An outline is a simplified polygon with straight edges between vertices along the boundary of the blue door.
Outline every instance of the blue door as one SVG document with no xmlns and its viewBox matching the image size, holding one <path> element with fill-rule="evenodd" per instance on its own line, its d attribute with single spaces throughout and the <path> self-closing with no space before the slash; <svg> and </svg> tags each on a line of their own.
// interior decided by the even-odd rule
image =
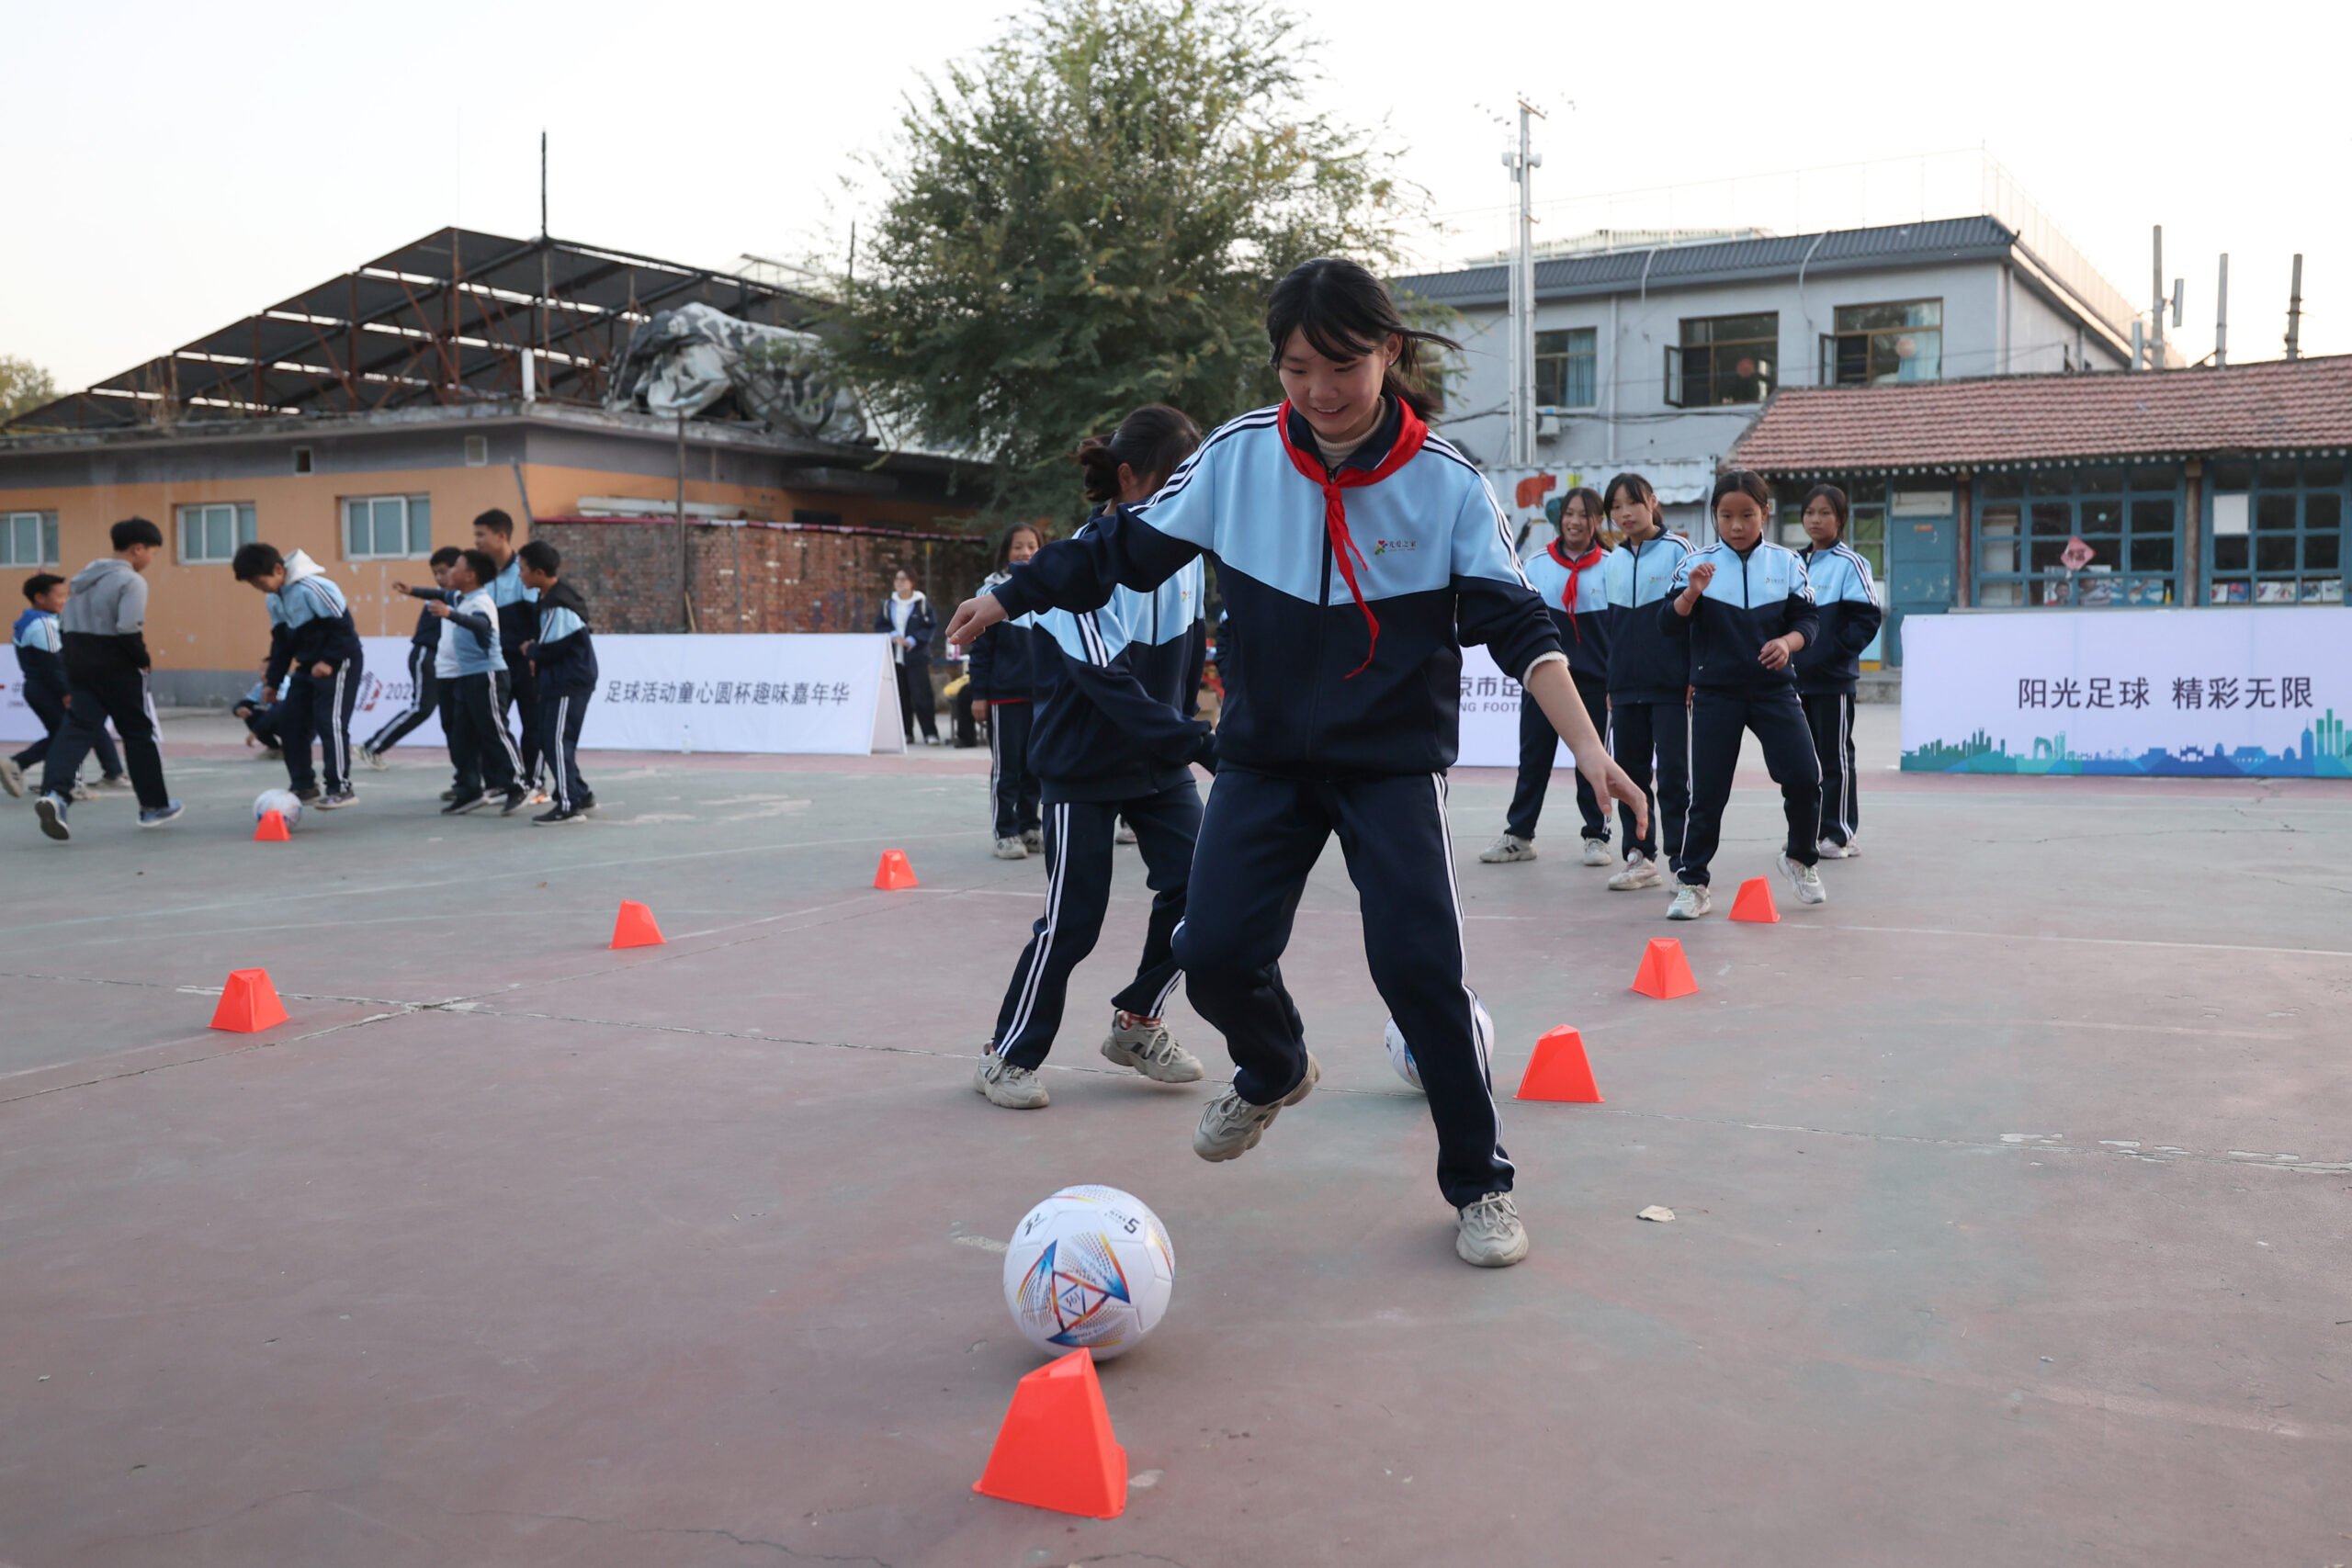
<svg viewBox="0 0 2352 1568">
<path fill-rule="evenodd" d="M 1899 497 L 1886 524 L 1887 617 L 1883 637 L 1886 664 L 1898 667 L 1903 661 L 1901 623 L 1910 614 L 1940 614 L 1955 604 L 1957 518 L 1949 513 L 1941 516 L 1907 515 Z"/>
</svg>

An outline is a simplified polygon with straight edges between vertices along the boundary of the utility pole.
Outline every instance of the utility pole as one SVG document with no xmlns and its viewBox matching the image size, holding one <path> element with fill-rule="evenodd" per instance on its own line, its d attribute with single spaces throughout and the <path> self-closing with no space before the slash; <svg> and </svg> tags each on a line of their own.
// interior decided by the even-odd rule
<svg viewBox="0 0 2352 1568">
<path fill-rule="evenodd" d="M 2300 359 L 2300 321 L 2301 297 L 2302 254 L 2295 253 L 2292 264 L 2288 326 L 2285 342 L 2285 357 L 2290 360 Z"/>
<path fill-rule="evenodd" d="M 2216 311 L 2214 364 L 2217 368 L 2227 366 L 2227 322 L 2229 254 L 2222 253 L 2220 258 Z"/>
<path fill-rule="evenodd" d="M 1509 371 L 1510 376 L 1509 462 L 1515 467 L 1532 467 L 1536 463 L 1535 437 L 1534 312 L 1532 232 L 1532 223 L 1531 171 L 1542 164 L 1542 154 L 1531 152 L 1531 118 L 1548 118 L 1523 99 L 1518 101 L 1518 144 L 1516 152 L 1506 152 L 1501 157 L 1518 188 L 1517 212 L 1509 267 Z"/>
<path fill-rule="evenodd" d="M 546 240 L 549 233 L 548 211 L 548 132 L 543 129 L 541 138 L 540 155 L 540 186 L 541 240 Z"/>
<path fill-rule="evenodd" d="M 2166 305 L 2164 276 L 2162 227 L 2159 223 L 2153 230 L 2153 287 L 2152 330 L 2150 339 L 2149 368 L 2160 370 L 2164 367 L 2164 316 Z"/>
</svg>

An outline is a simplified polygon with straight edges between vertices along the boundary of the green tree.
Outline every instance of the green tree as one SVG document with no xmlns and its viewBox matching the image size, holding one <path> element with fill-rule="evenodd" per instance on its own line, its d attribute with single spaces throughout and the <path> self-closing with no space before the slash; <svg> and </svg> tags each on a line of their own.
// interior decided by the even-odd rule
<svg viewBox="0 0 2352 1568">
<path fill-rule="evenodd" d="M 18 416 L 53 400 L 57 395 L 53 378 L 49 371 L 27 359 L 0 355 L 0 426 L 4 426 Z"/>
<path fill-rule="evenodd" d="M 1026 515 L 1068 513 L 1076 505 L 1071 448 L 1145 401 L 1172 402 L 1207 427 L 1279 395 L 1266 363 L 1261 309 L 1273 280 L 1316 254 L 1347 254 L 1379 270 L 1396 262 L 1397 227 L 1408 215 L 1386 155 L 1363 135 L 1308 107 L 1301 60 L 1313 51 L 1287 13 L 1245 0 L 1038 0 L 973 62 L 953 66 L 905 106 L 898 148 L 876 161 L 889 190 L 877 227 L 841 285 L 835 354 L 892 434 L 976 455 L 991 465 L 991 511 Z"/>
</svg>

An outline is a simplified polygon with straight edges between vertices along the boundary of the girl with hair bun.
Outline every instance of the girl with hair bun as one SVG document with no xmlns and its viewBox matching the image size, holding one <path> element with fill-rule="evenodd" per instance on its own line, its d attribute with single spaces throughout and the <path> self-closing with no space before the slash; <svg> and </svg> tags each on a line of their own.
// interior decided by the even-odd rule
<svg viewBox="0 0 2352 1568">
<path fill-rule="evenodd" d="M 1018 631 L 1031 637 L 1037 700 L 1027 764 L 1041 780 L 1048 895 L 1002 1001 L 991 1048 L 975 1076 L 976 1091 L 1007 1109 L 1043 1109 L 1051 1100 L 1037 1073 L 1059 1030 L 1070 973 L 1093 949 L 1107 908 L 1119 821 L 1131 825 L 1154 897 L 1143 952 L 1134 978 L 1112 998 L 1113 1022 L 1102 1055 L 1158 1082 L 1192 1083 L 1204 1076 L 1201 1062 L 1174 1040 L 1160 1016 L 1180 976 L 1171 943 L 1184 916 L 1203 805 L 1191 769 L 1195 761 L 1215 770 L 1216 753 L 1210 728 L 1182 712 L 1194 626 L 1201 616 L 1204 568 L 1194 559 L 1148 590 L 1120 586 L 1091 610 L 1045 607 L 1010 626 L 999 621 L 983 637 Z M 1200 443 L 1193 422 L 1173 408 L 1154 404 L 1135 411 L 1109 438 L 1090 437 L 1075 454 L 1088 498 L 1104 507 L 1086 526 L 1091 531 L 1120 506 L 1148 500 Z M 981 598 L 1004 595 L 1030 567 L 1016 565 Z"/>
<path fill-rule="evenodd" d="M 1477 470 L 1423 422 L 1434 401 L 1419 374 L 1421 353 L 1449 341 L 1408 326 L 1382 282 L 1355 262 L 1327 257 L 1298 265 L 1274 287 L 1265 314 L 1271 361 L 1286 398 L 1218 428 L 1157 492 L 1100 513 L 1070 539 L 1048 545 L 995 590 L 958 607 L 950 634 L 960 641 L 1001 619 L 1056 607 L 1085 616 L 1124 587 L 1145 592 L 1210 558 L 1244 656 L 1229 684 L 1216 743 L 1219 766 L 1193 864 L 1189 910 L 1174 943 L 1193 1007 L 1222 1032 L 1238 1070 L 1229 1088 L 1206 1104 L 1193 1134 L 1193 1152 L 1211 1162 L 1234 1159 L 1256 1145 L 1281 1111 L 1307 1098 L 1320 1073 L 1278 965 L 1307 878 L 1330 837 L 1338 836 L 1361 899 L 1370 975 L 1415 1055 L 1438 1136 L 1438 1185 L 1457 1216 L 1456 1255 L 1482 1268 L 1514 1265 L 1528 1252 L 1464 969 L 1461 911 L 1446 813 L 1446 772 L 1457 754 L 1462 642 L 1482 643 L 1533 695 L 1601 799 L 1642 800 L 1631 780 L 1611 762 L 1570 678 L 1554 626 L 1515 558 L 1507 521 Z"/>
</svg>

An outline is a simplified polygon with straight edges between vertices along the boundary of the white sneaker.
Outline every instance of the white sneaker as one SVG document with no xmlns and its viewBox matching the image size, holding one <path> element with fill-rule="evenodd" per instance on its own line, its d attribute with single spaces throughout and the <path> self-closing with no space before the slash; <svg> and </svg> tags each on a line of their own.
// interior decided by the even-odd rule
<svg viewBox="0 0 2352 1568">
<path fill-rule="evenodd" d="M 389 765 L 380 753 L 368 746 L 362 745 L 356 749 L 361 760 L 373 771 L 388 771 Z"/>
<path fill-rule="evenodd" d="M 1114 844 L 1127 846 L 1136 845 L 1137 840 L 1135 829 L 1124 819 L 1120 819 L 1114 831 Z"/>
<path fill-rule="evenodd" d="M 1480 1268 L 1503 1268 L 1516 1264 L 1526 1257 L 1531 1244 L 1510 1193 L 1492 1193 L 1458 1210 L 1457 1255 L 1466 1262 Z"/>
<path fill-rule="evenodd" d="M 1505 832 L 1477 856 L 1483 863 L 1504 863 L 1538 859 L 1538 852 L 1532 840 Z"/>
<path fill-rule="evenodd" d="M 1847 847 L 1825 838 L 1818 840 L 1815 847 L 1817 854 L 1824 859 L 1847 858 L 1849 852 Z"/>
<path fill-rule="evenodd" d="M 1170 1031 L 1160 1021 L 1137 1020 L 1125 1013 L 1114 1013 L 1114 1028 L 1101 1045 L 1102 1055 L 1115 1064 L 1133 1068 L 1157 1082 L 1185 1083 L 1199 1081 L 1205 1072 L 1200 1060 L 1175 1042 Z"/>
<path fill-rule="evenodd" d="M 994 1104 L 1008 1109 L 1041 1109 L 1050 1104 L 1050 1095 L 1034 1070 L 1023 1068 L 992 1055 L 983 1059 L 975 1075 L 974 1089 Z"/>
<path fill-rule="evenodd" d="M 1860 855 L 1861 852 L 1859 841 L 1859 835 L 1858 831 L 1849 836 L 1843 849 L 1844 858 L 1852 858 Z"/>
<path fill-rule="evenodd" d="M 1254 1147 L 1283 1108 L 1303 1101 L 1319 1079 L 1319 1063 L 1308 1053 L 1306 1072 L 1297 1088 L 1277 1103 L 1261 1106 L 1243 1100 L 1231 1087 L 1206 1106 L 1196 1127 L 1193 1146 L 1199 1157 L 1213 1162 L 1230 1160 Z"/>
<path fill-rule="evenodd" d="M 1002 860 L 1025 860 L 1028 856 L 1028 851 L 1021 839 L 1016 837 L 995 839 L 992 852 L 996 858 Z"/>
<path fill-rule="evenodd" d="M 0 756 L 0 788 L 4 788 L 10 796 L 22 797 L 25 793 L 24 780 L 21 766 L 12 758 Z"/>
<path fill-rule="evenodd" d="M 1709 886 L 1680 883 L 1665 918 L 1672 920 L 1690 920 L 1699 919 L 1712 911 L 1712 895 Z"/>
<path fill-rule="evenodd" d="M 1579 863 L 1588 867 L 1601 867 L 1611 863 L 1611 857 L 1606 840 L 1588 838 L 1583 840 Z"/>
<path fill-rule="evenodd" d="M 1019 840 L 1026 850 L 1033 853 L 1042 853 L 1044 847 L 1044 838 L 1041 827 L 1022 830 L 1019 836 Z"/>
<path fill-rule="evenodd" d="M 1791 877 L 1799 902 L 1809 905 L 1820 905 L 1826 902 L 1826 894 L 1816 867 L 1794 863 L 1784 851 L 1778 857 L 1777 863 L 1780 869 Z"/>
<path fill-rule="evenodd" d="M 1634 851 L 1628 855 L 1623 868 L 1607 881 L 1607 889 L 1614 891 L 1644 890 L 1660 886 L 1662 879 L 1657 865 L 1640 851 Z"/>
</svg>

